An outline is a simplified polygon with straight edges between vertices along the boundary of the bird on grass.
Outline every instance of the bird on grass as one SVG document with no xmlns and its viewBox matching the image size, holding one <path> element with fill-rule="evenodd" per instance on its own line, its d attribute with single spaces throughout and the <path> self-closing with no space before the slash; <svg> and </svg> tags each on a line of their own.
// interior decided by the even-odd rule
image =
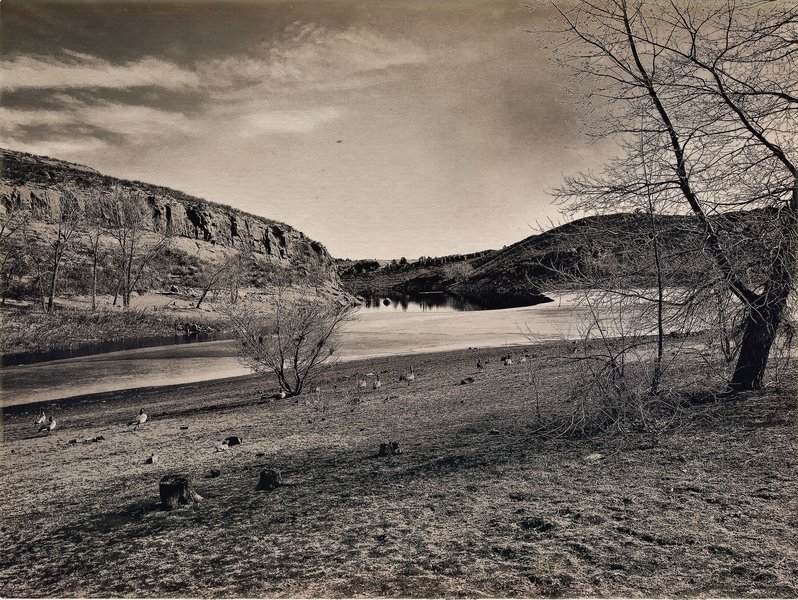
<svg viewBox="0 0 798 600">
<path fill-rule="evenodd" d="M 359 377 L 359 374 L 356 374 L 358 379 L 358 388 L 361 389 L 365 389 L 367 386 L 367 382 L 365 377 Z"/>
<path fill-rule="evenodd" d="M 41 408 L 39 417 L 35 420 L 34 424 L 37 425 L 41 425 L 45 423 L 47 419 L 45 412 L 43 408 Z"/>
<path fill-rule="evenodd" d="M 140 426 L 147 421 L 147 416 L 143 408 L 141 408 L 139 414 L 135 420 L 128 423 L 128 426 L 134 426 L 134 429 L 136 429 Z"/>
<path fill-rule="evenodd" d="M 45 431 L 50 432 L 56 429 L 57 425 L 56 419 L 51 415 L 48 423 L 40 425 L 39 432 Z"/>
<path fill-rule="evenodd" d="M 484 369 L 484 365 L 481 360 L 482 359 L 478 359 L 477 364 L 477 368 L 480 370 Z"/>
<path fill-rule="evenodd" d="M 408 382 L 408 385 L 413 381 L 415 380 L 415 375 L 413 371 L 413 367 L 411 366 L 409 371 L 408 373 L 404 373 L 400 375 L 399 380 L 401 382 Z"/>
<path fill-rule="evenodd" d="M 382 385 L 380 379 L 379 375 L 377 375 L 376 378 L 376 380 L 374 381 L 372 386 L 375 391 L 379 389 L 381 386 Z"/>
</svg>

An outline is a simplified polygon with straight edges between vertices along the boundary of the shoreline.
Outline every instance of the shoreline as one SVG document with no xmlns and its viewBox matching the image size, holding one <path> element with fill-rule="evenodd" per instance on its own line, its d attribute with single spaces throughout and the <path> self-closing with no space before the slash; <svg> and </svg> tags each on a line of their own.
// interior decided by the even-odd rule
<svg viewBox="0 0 798 600">
<path fill-rule="evenodd" d="M 158 396 L 165 395 L 178 390 L 193 392 L 201 389 L 224 388 L 241 383 L 242 390 L 249 391 L 255 381 L 261 387 L 273 386 L 272 393 L 278 391 L 271 376 L 262 376 L 256 373 L 235 376 L 174 383 L 174 384 L 134 387 L 80 394 L 49 399 L 7 404 L 3 402 L 2 413 L 7 415 L 23 413 L 49 405 L 64 406 L 68 405 L 110 401 L 124 403 L 142 394 Z M 536 348 L 550 352 L 559 345 L 565 351 L 567 344 L 563 342 L 543 342 L 524 346 L 474 347 L 463 349 L 452 349 L 418 353 L 383 355 L 343 359 L 321 367 L 318 377 L 324 380 L 342 370 L 363 369 L 370 363 L 377 361 L 388 363 L 404 362 L 443 363 L 462 358 L 463 354 L 501 354 Z M 210 342 L 197 342 L 197 344 L 219 344 L 220 340 Z M 310 392 L 305 392 L 300 397 L 307 397 Z"/>
</svg>

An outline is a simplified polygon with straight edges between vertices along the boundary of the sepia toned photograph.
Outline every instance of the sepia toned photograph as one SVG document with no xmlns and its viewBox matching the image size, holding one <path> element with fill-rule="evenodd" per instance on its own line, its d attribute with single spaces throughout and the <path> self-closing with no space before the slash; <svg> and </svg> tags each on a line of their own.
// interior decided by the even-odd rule
<svg viewBox="0 0 798 600">
<path fill-rule="evenodd" d="M 0 16 L 0 598 L 798 598 L 798 350 L 798 1 L 780 0 L 1 0 Z"/>
</svg>

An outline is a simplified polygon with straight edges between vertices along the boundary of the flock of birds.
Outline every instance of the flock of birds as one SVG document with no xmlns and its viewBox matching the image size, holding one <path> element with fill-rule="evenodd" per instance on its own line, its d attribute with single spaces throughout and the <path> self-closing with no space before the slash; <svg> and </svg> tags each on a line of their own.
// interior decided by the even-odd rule
<svg viewBox="0 0 798 600">
<path fill-rule="evenodd" d="M 57 428 L 58 422 L 52 414 L 48 417 L 42 407 L 40 413 L 34 424 L 39 426 L 38 432 L 52 432 Z M 377 392 L 382 386 L 382 382 L 379 374 L 367 373 L 361 377 L 359 373 L 356 373 L 357 387 L 360 389 L 368 389 L 368 377 L 374 376 L 375 378 L 371 385 L 372 389 Z M 141 427 L 149 418 L 142 407 L 137 417 L 128 423 L 128 427 L 132 426 L 134 431 Z M 417 378 L 411 365 L 408 372 L 399 374 L 399 382 L 405 382 L 409 385 Z M 511 354 L 505 354 L 499 358 L 505 366 L 513 365 L 513 358 Z M 488 362 L 487 360 L 483 361 L 481 358 L 477 360 L 477 369 L 482 370 Z M 281 390 L 272 397 L 275 399 L 282 399 L 286 398 L 286 392 Z M 519 363 L 526 363 L 529 357 L 527 353 L 525 353 L 517 359 Z M 317 387 L 315 391 L 319 393 L 321 390 Z"/>
<path fill-rule="evenodd" d="M 48 433 L 56 429 L 57 425 L 57 421 L 52 415 L 48 418 L 43 408 L 42 408 L 39 416 L 34 423 L 36 425 L 40 425 L 38 432 L 47 431 Z"/>
<path fill-rule="evenodd" d="M 379 390 L 382 386 L 382 382 L 379 374 L 367 373 L 361 377 L 359 373 L 355 374 L 358 389 L 367 389 L 369 386 L 367 378 L 372 376 L 376 377 L 375 378 L 371 385 L 372 389 L 375 391 Z M 409 384 L 416 379 L 416 376 L 411 365 L 408 372 L 400 374 L 399 378 L 399 382 L 407 382 Z"/>
<path fill-rule="evenodd" d="M 34 422 L 34 425 L 39 425 L 38 433 L 44 432 L 48 433 L 53 431 L 58 427 L 58 422 L 52 414 L 48 418 L 43 407 L 40 410 L 40 414 Z M 147 421 L 148 417 L 143 408 L 142 407 L 136 418 L 132 421 L 128 423 L 128 426 L 133 426 L 134 431 L 136 430 Z"/>
</svg>

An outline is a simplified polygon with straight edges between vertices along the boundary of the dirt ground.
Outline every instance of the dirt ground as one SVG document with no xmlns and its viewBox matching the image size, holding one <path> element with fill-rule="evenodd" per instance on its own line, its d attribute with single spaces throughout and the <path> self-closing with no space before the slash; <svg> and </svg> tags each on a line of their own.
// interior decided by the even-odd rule
<svg viewBox="0 0 798 600">
<path fill-rule="evenodd" d="M 37 405 L 4 409 L 0 503 L 0 597 L 136 596 L 329 597 L 691 596 L 798 597 L 798 493 L 796 465 L 795 377 L 788 377 L 777 387 L 687 408 L 675 429 L 661 435 L 656 445 L 645 437 L 552 438 L 537 434 L 537 399 L 545 419 L 569 411 L 567 372 L 543 378 L 547 357 L 563 350 L 550 346 L 529 349 L 530 361 L 505 367 L 498 359 L 507 349 L 473 350 L 347 363 L 330 368 L 315 382 L 322 390 L 296 399 L 270 400 L 261 394 L 275 391 L 255 377 L 96 395 L 44 405 L 60 424 L 51 434 L 36 434 Z M 189 473 L 203 502 L 172 512 L 158 510 L 158 482 L 166 473 Z M 255 491 L 261 468 L 280 468 L 285 485 L 272 492 Z M 379 391 L 357 389 L 356 374 L 379 374 L 383 384 Z M 402 454 L 376 458 L 381 441 L 398 441 Z M 150 419 L 137 432 L 127 425 L 143 406 Z M 218 452 L 216 446 L 228 435 L 241 436 L 243 444 Z M 409 385 L 398 378 L 412 365 L 418 378 Z M 535 376 L 542 382 L 535 397 L 530 382 Z M 483 371 L 476 368 L 476 359 L 490 360 Z M 469 375 L 475 383 L 459 385 Z"/>
</svg>

